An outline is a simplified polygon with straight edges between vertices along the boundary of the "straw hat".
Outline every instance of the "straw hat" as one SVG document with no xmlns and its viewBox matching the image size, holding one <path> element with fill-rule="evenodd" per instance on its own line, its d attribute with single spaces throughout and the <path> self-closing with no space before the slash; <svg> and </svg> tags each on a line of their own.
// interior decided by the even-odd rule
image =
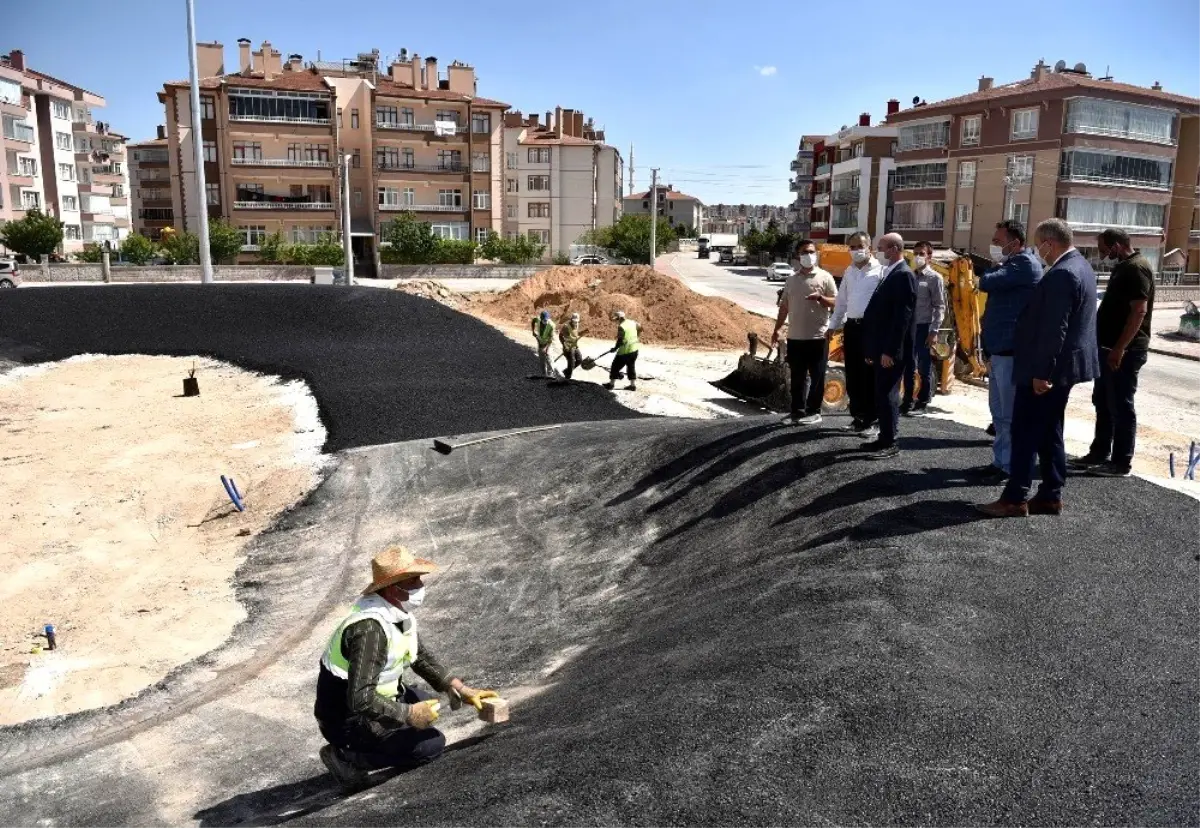
<svg viewBox="0 0 1200 828">
<path fill-rule="evenodd" d="M 403 546 L 391 546 L 376 554 L 372 560 L 373 581 L 363 591 L 363 595 L 376 592 L 389 586 L 412 577 L 437 572 L 440 568 L 431 561 L 416 557 Z"/>
</svg>

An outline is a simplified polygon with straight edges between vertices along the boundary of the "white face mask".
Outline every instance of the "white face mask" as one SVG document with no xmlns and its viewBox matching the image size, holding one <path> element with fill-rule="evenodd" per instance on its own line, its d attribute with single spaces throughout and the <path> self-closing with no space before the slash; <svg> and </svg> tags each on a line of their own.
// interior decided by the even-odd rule
<svg viewBox="0 0 1200 828">
<path fill-rule="evenodd" d="M 927 262 L 926 257 L 922 256 L 914 256 L 914 264 L 916 268 L 920 269 L 925 267 Z"/>
<path fill-rule="evenodd" d="M 887 254 L 882 251 L 876 252 L 876 257 L 880 264 L 885 267 L 889 266 L 890 262 Z"/>
<path fill-rule="evenodd" d="M 425 588 L 424 586 L 407 591 L 408 599 L 401 602 L 400 606 L 404 611 L 409 612 L 421 606 L 423 603 L 425 595 Z"/>
<path fill-rule="evenodd" d="M 799 256 L 799 261 L 802 267 L 806 269 L 812 269 L 816 263 L 816 255 L 811 253 L 804 253 Z"/>
<path fill-rule="evenodd" d="M 994 244 L 989 246 L 989 255 L 992 261 L 999 262 L 1003 261 L 1005 257 L 1002 247 Z"/>
<path fill-rule="evenodd" d="M 857 264 L 865 263 L 869 257 L 868 252 L 864 249 L 853 249 L 851 252 L 852 260 Z"/>
</svg>

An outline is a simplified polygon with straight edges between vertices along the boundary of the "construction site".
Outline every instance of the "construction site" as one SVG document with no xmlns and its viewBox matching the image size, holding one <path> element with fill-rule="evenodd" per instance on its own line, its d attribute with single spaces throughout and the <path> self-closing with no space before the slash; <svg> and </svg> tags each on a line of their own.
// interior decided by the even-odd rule
<svg viewBox="0 0 1200 828">
<path fill-rule="evenodd" d="M 535 824 L 1197 824 L 1200 700 L 1195 489 L 1138 476 L 1118 481 L 1072 475 L 1062 515 L 990 522 L 971 507 L 997 494 L 966 473 L 991 455 L 985 421 L 971 420 L 982 381 L 970 260 L 944 260 L 952 315 L 940 344 L 938 415 L 903 422 L 902 456 L 870 464 L 847 432 L 838 371 L 827 377 L 825 427 L 792 429 L 778 423 L 786 373 L 770 345 L 773 320 L 726 299 L 694 292 L 664 264 L 651 267 L 551 267 L 501 290 L 462 290 L 431 280 L 381 287 L 293 284 L 111 285 L 11 290 L 0 303 L 0 455 L 11 503 L 0 540 L 0 823 L 16 825 Z M 367 788 L 347 791 L 323 767 L 313 699 L 325 644 L 372 573 L 372 556 L 395 543 L 439 564 L 420 615 L 421 635 L 465 681 L 498 691 L 511 713 L 497 725 L 444 705 L 437 723 L 448 744 L 441 759 L 404 772 L 377 771 Z M 543 310 L 559 324 L 578 313 L 586 365 L 568 383 L 541 380 L 530 322 Z M 643 326 L 637 391 L 605 390 L 618 310 Z M 1157 470 L 1192 428 L 1154 425 L 1143 439 Z"/>
</svg>

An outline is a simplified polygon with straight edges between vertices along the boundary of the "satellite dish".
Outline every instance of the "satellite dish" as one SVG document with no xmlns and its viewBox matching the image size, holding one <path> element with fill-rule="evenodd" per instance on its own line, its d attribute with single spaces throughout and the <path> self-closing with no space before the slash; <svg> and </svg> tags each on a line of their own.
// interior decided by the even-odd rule
<svg viewBox="0 0 1200 828">
<path fill-rule="evenodd" d="M 1086 65 L 1081 62 L 1074 65 L 1074 71 L 1080 73 L 1087 73 Z"/>
<path fill-rule="evenodd" d="M 912 100 L 912 105 L 915 106 L 920 102 L 920 97 L 918 96 L 914 96 Z"/>
<path fill-rule="evenodd" d="M 1054 67 L 1055 72 L 1062 72 L 1066 69 L 1066 65 L 1067 65 L 1065 60 L 1058 60 Z"/>
</svg>

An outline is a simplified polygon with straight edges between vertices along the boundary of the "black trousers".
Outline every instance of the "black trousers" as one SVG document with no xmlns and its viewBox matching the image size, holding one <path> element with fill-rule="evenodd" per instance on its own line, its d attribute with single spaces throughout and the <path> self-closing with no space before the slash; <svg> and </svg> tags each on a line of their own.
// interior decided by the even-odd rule
<svg viewBox="0 0 1200 828">
<path fill-rule="evenodd" d="M 863 324 L 860 320 L 847 320 L 843 330 L 843 344 L 847 390 L 849 398 L 849 410 L 854 420 L 864 424 L 874 423 L 877 418 L 875 399 L 874 370 L 866 361 Z"/>
<path fill-rule="evenodd" d="M 826 371 L 828 356 L 828 341 L 824 338 L 806 340 L 788 339 L 786 356 L 790 371 L 791 393 L 791 416 L 798 418 L 802 416 L 820 414 L 823 402 Z"/>
<path fill-rule="evenodd" d="M 877 361 L 874 366 L 874 396 L 876 401 L 880 432 L 879 437 L 880 442 L 889 445 L 894 444 L 898 434 L 899 418 L 900 389 L 903 371 L 902 362 L 894 362 L 890 368 L 886 368 Z"/>
<path fill-rule="evenodd" d="M 914 400 L 916 376 L 920 375 L 921 387 L 916 399 L 917 403 L 923 405 L 928 403 L 932 396 L 934 385 L 934 375 L 932 354 L 927 342 L 931 324 L 915 324 L 913 347 L 905 351 L 906 357 L 903 372 L 903 404 L 910 407 Z"/>
<path fill-rule="evenodd" d="M 564 374 L 567 379 L 571 379 L 574 370 L 582 362 L 582 354 L 576 346 L 575 348 L 564 348 L 564 356 L 566 364 L 566 369 Z"/>
<path fill-rule="evenodd" d="M 1135 399 L 1139 373 L 1147 359 L 1147 351 L 1127 351 L 1117 371 L 1112 371 L 1107 364 L 1110 349 L 1102 348 L 1100 352 L 1101 374 L 1094 384 L 1092 398 L 1096 413 L 1094 438 L 1089 451 L 1090 457 L 1109 458 L 1113 464 L 1122 468 L 1131 467 L 1136 441 L 1136 422 Z"/>
<path fill-rule="evenodd" d="M 407 768 L 421 765 L 438 758 L 444 750 L 447 741 L 441 731 L 432 727 L 421 729 L 404 726 L 397 728 L 381 728 L 358 725 L 341 728 L 331 726 L 319 721 L 319 727 L 326 741 L 344 751 L 350 760 L 364 769 Z M 401 699 L 409 705 L 438 698 L 437 694 L 407 686 Z"/>
<path fill-rule="evenodd" d="M 1010 468 L 1011 476 L 1000 499 L 1012 503 L 1025 502 L 1032 487 L 1035 461 L 1040 467 L 1041 483 L 1034 499 L 1060 502 L 1067 472 L 1064 438 L 1065 411 L 1072 385 L 1056 382 L 1046 394 L 1036 395 L 1030 383 L 1017 385 L 1014 395 Z"/>
<path fill-rule="evenodd" d="M 615 356 L 611 364 L 610 373 L 610 382 L 615 382 L 622 370 L 626 372 L 630 382 L 636 382 L 636 360 L 639 352 L 635 352 L 628 354 L 620 354 Z"/>
</svg>

